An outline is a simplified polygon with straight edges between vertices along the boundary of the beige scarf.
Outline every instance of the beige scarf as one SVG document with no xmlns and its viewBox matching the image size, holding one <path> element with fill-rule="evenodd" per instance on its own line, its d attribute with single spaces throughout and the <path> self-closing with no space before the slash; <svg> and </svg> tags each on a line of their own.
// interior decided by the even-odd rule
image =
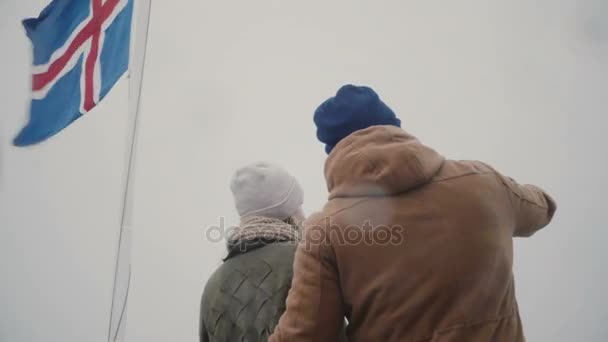
<svg viewBox="0 0 608 342">
<path fill-rule="evenodd" d="M 299 235 L 300 231 L 299 224 L 290 219 L 286 221 L 265 217 L 252 216 L 242 220 L 239 226 L 234 228 L 231 234 L 227 240 L 227 247 L 229 252 L 233 251 L 238 245 L 246 245 L 256 241 L 260 241 L 266 244 L 276 242 L 287 242 L 291 241 L 296 242 L 300 239 Z"/>
</svg>

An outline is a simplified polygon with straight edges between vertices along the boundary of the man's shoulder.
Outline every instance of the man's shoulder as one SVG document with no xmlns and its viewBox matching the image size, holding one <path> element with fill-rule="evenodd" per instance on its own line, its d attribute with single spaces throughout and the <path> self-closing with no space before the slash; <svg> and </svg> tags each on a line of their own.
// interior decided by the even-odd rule
<svg viewBox="0 0 608 342">
<path fill-rule="evenodd" d="M 370 200 L 370 198 L 359 197 L 357 198 L 333 198 L 326 203 L 322 210 L 314 213 L 308 217 L 303 226 L 308 230 L 312 228 L 325 230 L 333 227 L 347 225 L 357 223 L 355 222 L 351 222 L 354 218 L 352 212 L 355 209 L 364 203 Z"/>
<path fill-rule="evenodd" d="M 370 198 L 364 197 L 339 197 L 331 199 L 325 204 L 321 210 L 316 212 L 312 214 L 306 219 L 305 223 L 315 223 L 323 220 L 329 217 L 335 217 L 352 208 L 363 202 L 367 201 Z"/>
<path fill-rule="evenodd" d="M 432 178 L 431 183 L 448 181 L 458 179 L 463 177 L 480 176 L 490 175 L 496 173 L 495 169 L 487 163 L 475 160 L 446 160 L 443 166 L 436 175 Z"/>
</svg>

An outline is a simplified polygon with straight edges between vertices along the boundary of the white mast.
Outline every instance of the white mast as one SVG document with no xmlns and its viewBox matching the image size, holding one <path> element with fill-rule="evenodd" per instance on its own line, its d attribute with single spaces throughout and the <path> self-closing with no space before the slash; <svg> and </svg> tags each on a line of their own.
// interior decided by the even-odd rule
<svg viewBox="0 0 608 342">
<path fill-rule="evenodd" d="M 112 301 L 108 332 L 108 342 L 124 341 L 125 326 L 131 271 L 131 228 L 134 167 L 135 167 L 135 154 L 137 143 L 137 128 L 147 43 L 151 6 L 151 0 L 134 0 L 134 14 L 132 28 L 132 39 L 129 69 L 129 103 L 128 108 L 129 118 L 126 159 L 125 186 L 122 207 L 120 231 L 118 241 Z"/>
</svg>

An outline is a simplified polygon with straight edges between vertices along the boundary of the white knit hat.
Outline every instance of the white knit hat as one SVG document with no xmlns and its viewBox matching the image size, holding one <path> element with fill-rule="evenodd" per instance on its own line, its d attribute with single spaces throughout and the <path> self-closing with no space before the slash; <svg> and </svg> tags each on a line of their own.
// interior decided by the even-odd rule
<svg viewBox="0 0 608 342">
<path fill-rule="evenodd" d="M 295 214 L 301 206 L 303 202 L 303 192 L 296 179 L 281 167 L 265 162 L 258 162 L 243 167 L 237 170 L 234 175 L 231 182 L 231 189 L 235 202 L 236 209 L 242 218 L 250 216 L 260 216 L 279 219 L 283 220 Z"/>
</svg>

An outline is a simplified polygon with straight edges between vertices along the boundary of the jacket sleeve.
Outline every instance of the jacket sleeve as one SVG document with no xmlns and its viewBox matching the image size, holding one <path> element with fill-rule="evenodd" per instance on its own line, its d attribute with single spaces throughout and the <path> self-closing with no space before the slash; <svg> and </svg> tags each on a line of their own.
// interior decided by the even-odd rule
<svg viewBox="0 0 608 342">
<path fill-rule="evenodd" d="M 203 321 L 201 320 L 200 324 L 199 333 L 199 341 L 202 342 L 209 342 L 209 338 Z"/>
<path fill-rule="evenodd" d="M 202 342 L 209 342 L 209 339 L 208 332 L 205 325 L 205 315 L 207 306 L 205 294 L 204 292 L 201 299 L 200 309 L 199 320 L 199 341 Z"/>
<path fill-rule="evenodd" d="M 291 288 L 288 295 L 286 309 L 268 342 L 333 342 L 338 341 L 344 327 L 344 316 L 342 300 L 334 254 L 329 241 L 329 235 L 326 228 L 318 224 L 313 225 L 305 224 L 303 241 L 298 245 L 294 262 L 294 274 Z"/>
<path fill-rule="evenodd" d="M 520 185 L 511 178 L 498 174 L 498 176 L 505 187 L 514 212 L 515 224 L 515 229 L 513 235 L 516 237 L 528 237 L 532 235 L 536 232 L 550 223 L 556 210 L 556 203 L 548 194 L 538 187 L 531 185 Z"/>
</svg>

